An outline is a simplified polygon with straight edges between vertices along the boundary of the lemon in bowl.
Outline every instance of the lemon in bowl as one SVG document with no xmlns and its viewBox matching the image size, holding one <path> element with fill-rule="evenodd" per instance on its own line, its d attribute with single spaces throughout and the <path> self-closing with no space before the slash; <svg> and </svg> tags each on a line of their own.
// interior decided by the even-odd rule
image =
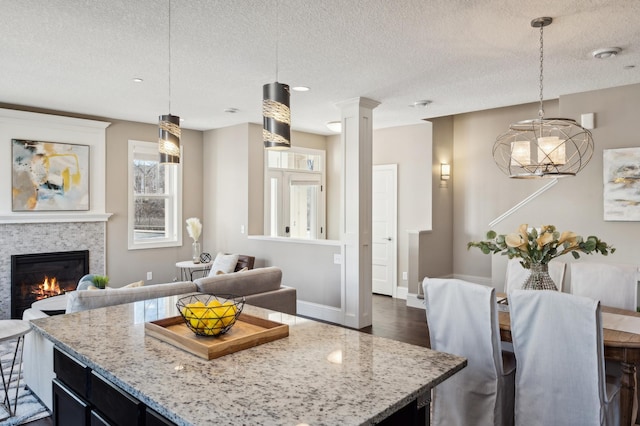
<svg viewBox="0 0 640 426">
<path fill-rule="evenodd" d="M 245 300 L 244 296 L 226 295 L 217 295 L 200 294 L 183 297 L 177 301 L 176 305 L 188 328 L 197 335 L 202 336 L 218 336 L 228 332 L 235 323 L 244 306 Z"/>
</svg>

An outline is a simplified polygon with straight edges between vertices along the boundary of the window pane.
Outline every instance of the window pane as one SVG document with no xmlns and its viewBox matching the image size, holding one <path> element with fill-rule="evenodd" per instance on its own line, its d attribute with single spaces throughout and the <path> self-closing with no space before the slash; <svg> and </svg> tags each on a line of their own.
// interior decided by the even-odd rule
<svg viewBox="0 0 640 426">
<path fill-rule="evenodd" d="M 290 217 L 291 231 L 290 236 L 294 238 L 300 238 L 313 239 L 317 238 L 316 228 L 317 230 L 317 201 L 319 186 L 314 184 L 305 184 L 297 183 L 290 186 Z"/>
<path fill-rule="evenodd" d="M 270 181 L 270 186 L 271 190 L 270 192 L 271 196 L 270 203 L 270 236 L 278 236 L 278 225 L 279 221 L 278 214 L 278 200 L 279 196 L 278 193 L 279 183 L 277 178 L 271 178 Z"/>
<path fill-rule="evenodd" d="M 140 160 L 135 158 L 133 167 L 134 177 L 134 192 L 137 194 L 165 194 L 165 167 L 159 167 L 158 161 Z"/>
<path fill-rule="evenodd" d="M 162 198 L 153 198 L 135 197 L 135 204 L 134 240 L 144 240 L 152 238 L 166 238 L 166 227 L 165 223 L 166 211 L 166 200 Z"/>
<path fill-rule="evenodd" d="M 322 155 L 316 154 L 296 152 L 292 150 L 290 151 L 267 151 L 267 168 L 278 169 L 302 170 L 309 171 L 322 171 L 321 156 Z"/>
</svg>

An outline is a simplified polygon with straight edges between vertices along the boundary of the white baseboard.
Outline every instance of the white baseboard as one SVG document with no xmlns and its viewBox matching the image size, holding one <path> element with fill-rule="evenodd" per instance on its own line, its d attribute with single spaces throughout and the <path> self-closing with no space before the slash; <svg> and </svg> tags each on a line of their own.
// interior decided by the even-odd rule
<svg viewBox="0 0 640 426">
<path fill-rule="evenodd" d="M 397 286 L 396 289 L 396 298 L 405 300 L 406 298 L 407 300 L 408 289 L 407 287 L 403 287 Z"/>
<path fill-rule="evenodd" d="M 330 322 L 342 325 L 344 325 L 344 316 L 342 310 L 338 308 L 320 304 L 297 300 L 297 314 L 303 316 Z"/>
<path fill-rule="evenodd" d="M 408 307 L 412 307 L 416 308 L 425 309 L 424 300 L 419 298 L 418 299 L 418 295 L 413 293 L 409 293 L 406 298 Z"/>
<path fill-rule="evenodd" d="M 468 281 L 474 283 L 480 284 L 493 287 L 493 283 L 491 278 L 474 276 L 463 275 L 459 274 L 454 274 L 454 278 L 463 280 Z"/>
</svg>

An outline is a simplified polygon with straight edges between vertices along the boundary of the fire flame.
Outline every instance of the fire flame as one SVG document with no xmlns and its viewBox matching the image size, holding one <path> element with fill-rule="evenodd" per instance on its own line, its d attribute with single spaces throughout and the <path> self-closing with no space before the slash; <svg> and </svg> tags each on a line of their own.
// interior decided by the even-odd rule
<svg viewBox="0 0 640 426">
<path fill-rule="evenodd" d="M 62 293 L 57 281 L 56 277 L 49 278 L 48 276 L 45 276 L 44 282 L 38 285 L 38 295 L 40 299 L 44 298 L 58 295 Z"/>
</svg>

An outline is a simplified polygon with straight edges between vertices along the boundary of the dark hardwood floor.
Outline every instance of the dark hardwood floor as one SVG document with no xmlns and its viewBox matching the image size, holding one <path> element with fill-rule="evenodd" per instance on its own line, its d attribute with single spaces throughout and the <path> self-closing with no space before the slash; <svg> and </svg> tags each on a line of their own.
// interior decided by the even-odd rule
<svg viewBox="0 0 640 426">
<path fill-rule="evenodd" d="M 372 326 L 361 329 L 360 331 L 375 335 L 392 339 L 415 345 L 426 347 L 430 346 L 425 310 L 417 308 L 408 307 L 405 300 L 374 294 L 372 304 Z"/>
<path fill-rule="evenodd" d="M 376 295 L 374 293 L 372 305 L 372 325 L 359 331 L 424 347 L 429 347 L 429 337 L 425 311 L 422 309 L 407 307 L 405 300 L 397 299 L 388 296 Z M 52 426 L 53 424 L 51 417 L 28 423 L 28 426 Z"/>
</svg>

